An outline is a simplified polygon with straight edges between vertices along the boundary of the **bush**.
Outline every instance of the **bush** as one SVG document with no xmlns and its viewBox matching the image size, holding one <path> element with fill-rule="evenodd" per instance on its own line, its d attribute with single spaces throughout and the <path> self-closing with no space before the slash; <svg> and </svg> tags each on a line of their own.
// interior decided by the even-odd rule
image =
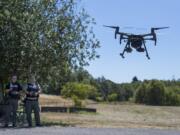
<svg viewBox="0 0 180 135">
<path fill-rule="evenodd" d="M 112 102 L 113 101 L 117 101 L 118 97 L 119 96 L 115 93 L 111 93 L 113 94 L 108 95 L 108 101 Z"/>
<path fill-rule="evenodd" d="M 164 84 L 159 81 L 155 80 L 152 80 L 147 87 L 146 95 L 145 100 L 146 104 L 155 105 L 164 105 L 165 103 L 165 89 Z"/>
<path fill-rule="evenodd" d="M 173 87 L 168 87 L 167 89 L 166 87 L 166 91 L 165 104 L 168 105 L 180 105 L 180 95 L 177 89 Z"/>
<path fill-rule="evenodd" d="M 164 105 L 165 103 L 165 96 L 166 96 L 164 84 L 162 82 L 155 80 L 150 81 L 147 85 L 147 83 L 142 83 L 140 87 L 138 89 L 135 96 L 135 102 L 138 103 L 143 103 L 151 105 Z"/>
<path fill-rule="evenodd" d="M 142 83 L 138 88 L 135 94 L 135 102 L 138 103 L 145 103 L 146 91 L 147 87 L 146 89 L 146 84 L 144 83 Z"/>
<path fill-rule="evenodd" d="M 82 107 L 82 102 L 78 97 L 74 95 L 73 97 L 72 95 L 72 98 L 74 102 L 74 106 L 77 107 Z"/>
<path fill-rule="evenodd" d="M 98 98 L 97 96 L 95 100 L 98 102 L 103 102 L 103 100 L 104 102 L 103 97 L 98 96 Z"/>
<path fill-rule="evenodd" d="M 133 97 L 134 92 L 134 88 L 133 87 L 131 84 L 122 84 L 121 86 L 121 90 L 120 95 L 123 100 L 121 101 L 128 101 L 129 99 L 129 98 Z"/>
<path fill-rule="evenodd" d="M 75 82 L 71 83 L 72 82 L 65 84 L 62 89 L 62 95 L 67 98 L 68 97 L 72 98 L 72 96 L 76 96 L 80 99 L 82 100 L 83 99 L 96 97 L 97 91 L 95 87 L 88 84 L 78 83 Z"/>
</svg>

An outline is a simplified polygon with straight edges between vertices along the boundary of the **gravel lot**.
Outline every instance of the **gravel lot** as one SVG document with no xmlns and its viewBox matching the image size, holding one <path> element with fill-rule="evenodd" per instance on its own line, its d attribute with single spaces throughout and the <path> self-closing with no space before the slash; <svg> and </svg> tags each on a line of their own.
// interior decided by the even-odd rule
<svg viewBox="0 0 180 135">
<path fill-rule="evenodd" d="M 136 129 L 120 128 L 116 129 L 110 128 L 84 128 L 66 127 L 44 127 L 42 128 L 34 128 L 28 129 L 30 128 L 24 129 L 0 129 L 0 135 L 180 135 L 180 130 L 169 130 L 151 129 Z"/>
</svg>

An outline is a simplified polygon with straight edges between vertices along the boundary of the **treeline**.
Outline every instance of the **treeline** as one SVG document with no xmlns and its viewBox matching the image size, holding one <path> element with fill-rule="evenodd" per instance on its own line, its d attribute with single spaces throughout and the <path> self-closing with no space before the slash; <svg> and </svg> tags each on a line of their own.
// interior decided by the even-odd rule
<svg viewBox="0 0 180 135">
<path fill-rule="evenodd" d="M 140 103 L 152 105 L 180 105 L 180 82 L 178 81 L 163 81 L 155 80 L 151 80 L 149 81 L 145 81 L 141 82 L 140 86 L 137 88 L 135 94 L 134 93 L 134 98 L 136 103 Z"/>
<path fill-rule="evenodd" d="M 69 77 L 69 81 L 62 86 L 62 89 L 60 89 L 61 96 L 73 98 L 76 104 L 81 104 L 79 100 L 88 99 L 94 100 L 100 102 L 115 102 L 128 101 L 142 104 L 153 105 L 180 105 L 180 81 L 176 80 L 171 80 L 167 81 L 161 80 L 148 80 L 140 81 L 137 77 L 133 77 L 132 82 L 128 83 L 123 83 L 119 84 L 111 81 L 105 78 L 105 77 L 94 78 L 86 71 L 81 68 L 71 73 Z M 51 93 L 53 91 L 49 89 L 50 90 L 45 92 L 47 93 Z"/>
</svg>

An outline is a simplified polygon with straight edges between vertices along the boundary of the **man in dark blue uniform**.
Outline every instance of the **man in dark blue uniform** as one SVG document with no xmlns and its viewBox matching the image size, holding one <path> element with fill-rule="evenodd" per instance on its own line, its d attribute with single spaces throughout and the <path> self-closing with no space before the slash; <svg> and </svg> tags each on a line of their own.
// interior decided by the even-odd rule
<svg viewBox="0 0 180 135">
<path fill-rule="evenodd" d="M 27 83 L 26 98 L 26 106 L 27 120 L 30 128 L 32 125 L 32 117 L 31 115 L 33 110 L 34 112 L 35 119 L 36 125 L 37 126 L 41 126 L 40 121 L 40 111 L 38 99 L 39 99 L 40 90 L 40 86 L 36 83 L 35 78 L 36 77 L 31 77 L 31 78 L 28 84 Z"/>
<path fill-rule="evenodd" d="M 9 127 L 8 126 L 10 120 L 10 116 L 12 112 L 12 119 L 13 127 L 16 127 L 16 115 L 18 107 L 18 101 L 20 98 L 20 92 L 22 89 L 21 85 L 17 82 L 17 76 L 15 75 L 13 75 L 11 79 L 11 82 L 6 85 L 6 92 L 8 96 L 8 104 L 5 121 L 5 127 Z"/>
</svg>

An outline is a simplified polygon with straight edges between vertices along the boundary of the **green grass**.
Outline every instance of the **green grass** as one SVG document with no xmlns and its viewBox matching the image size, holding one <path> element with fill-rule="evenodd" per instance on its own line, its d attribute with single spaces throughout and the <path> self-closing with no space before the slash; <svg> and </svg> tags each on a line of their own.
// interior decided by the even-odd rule
<svg viewBox="0 0 180 135">
<path fill-rule="evenodd" d="M 42 126 L 56 126 L 67 127 L 71 126 L 71 127 L 75 126 L 75 125 L 67 123 L 60 121 L 49 121 L 49 120 L 45 118 L 44 117 L 42 121 L 41 119 L 41 122 Z"/>
<path fill-rule="evenodd" d="M 84 111 L 80 111 L 75 114 L 77 114 L 90 115 L 99 115 L 101 113 L 95 112 L 88 112 Z"/>
</svg>

